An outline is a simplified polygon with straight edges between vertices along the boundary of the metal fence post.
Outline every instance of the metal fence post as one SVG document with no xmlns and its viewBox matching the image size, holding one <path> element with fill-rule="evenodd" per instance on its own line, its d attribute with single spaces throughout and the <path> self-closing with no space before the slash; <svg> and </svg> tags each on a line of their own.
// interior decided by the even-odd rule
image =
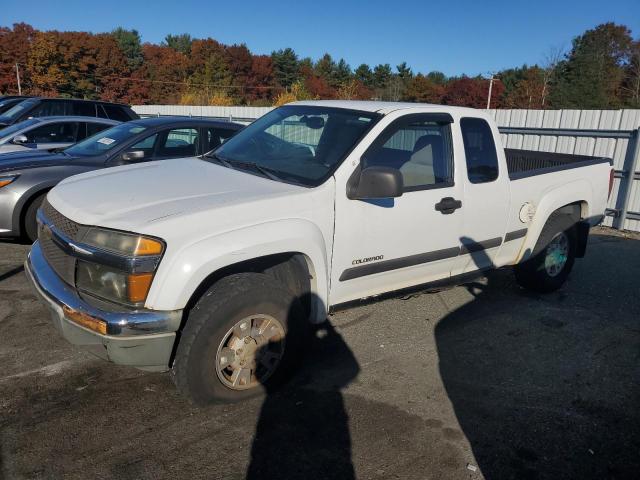
<svg viewBox="0 0 640 480">
<path fill-rule="evenodd" d="M 634 131 L 629 141 L 625 158 L 623 174 L 619 188 L 618 199 L 616 207 L 618 214 L 614 219 L 613 223 L 613 227 L 617 229 L 623 229 L 627 215 L 630 197 L 634 180 L 635 174 L 638 168 L 640 153 L 640 127 Z"/>
</svg>

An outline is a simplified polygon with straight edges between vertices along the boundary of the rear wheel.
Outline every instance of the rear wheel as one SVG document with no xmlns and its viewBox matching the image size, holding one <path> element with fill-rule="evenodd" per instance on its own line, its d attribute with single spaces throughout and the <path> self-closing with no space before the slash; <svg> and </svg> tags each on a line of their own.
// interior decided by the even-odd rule
<svg viewBox="0 0 640 480">
<path fill-rule="evenodd" d="M 523 263 L 516 265 L 515 270 L 516 279 L 522 287 L 541 293 L 548 293 L 556 290 L 562 286 L 568 277 L 574 264 L 576 249 L 576 235 L 574 223 L 572 217 L 564 214 L 553 214 L 547 222 L 541 233 L 532 257 Z"/>
<path fill-rule="evenodd" d="M 38 233 L 36 216 L 37 212 L 46 196 L 46 193 L 38 196 L 31 201 L 28 207 L 24 217 L 24 236 L 32 243 L 36 241 Z"/>
<path fill-rule="evenodd" d="M 217 282 L 201 297 L 189 314 L 177 349 L 172 372 L 173 379 L 180 391 L 198 404 L 238 401 L 261 394 L 282 382 L 296 365 L 308 331 L 308 321 L 295 295 L 274 279 L 265 274 L 234 274 Z"/>
</svg>

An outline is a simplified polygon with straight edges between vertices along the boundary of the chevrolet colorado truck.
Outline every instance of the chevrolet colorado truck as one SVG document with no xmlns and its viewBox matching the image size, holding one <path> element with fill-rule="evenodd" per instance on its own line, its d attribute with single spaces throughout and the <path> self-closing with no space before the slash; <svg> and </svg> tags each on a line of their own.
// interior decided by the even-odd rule
<svg viewBox="0 0 640 480">
<path fill-rule="evenodd" d="M 39 235 L 26 261 L 26 271 L 40 297 L 50 308 L 55 326 L 67 340 L 113 362 L 156 371 L 170 371 L 179 390 L 198 403 L 236 401 L 252 396 L 283 380 L 305 348 L 311 324 L 323 322 L 331 311 L 359 302 L 445 283 L 459 283 L 488 269 L 513 265 L 520 286 L 545 293 L 559 288 L 569 275 L 575 258 L 584 256 L 590 227 L 601 221 L 613 179 L 610 159 L 502 149 L 499 131 L 490 115 L 474 109 L 434 105 L 351 101 L 294 102 L 269 112 L 207 155 L 170 162 L 150 162 L 85 173 L 66 179 L 50 191 L 38 213 Z"/>
</svg>

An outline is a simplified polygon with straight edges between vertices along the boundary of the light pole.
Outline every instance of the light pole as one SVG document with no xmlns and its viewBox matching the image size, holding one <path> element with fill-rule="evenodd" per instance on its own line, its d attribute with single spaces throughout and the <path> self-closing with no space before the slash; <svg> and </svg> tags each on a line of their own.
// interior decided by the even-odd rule
<svg viewBox="0 0 640 480">
<path fill-rule="evenodd" d="M 487 105 L 486 110 L 490 109 L 491 98 L 492 94 L 492 90 L 494 79 L 494 77 L 492 73 L 491 75 L 487 101 Z"/>
<path fill-rule="evenodd" d="M 21 89 L 21 83 L 20 79 L 19 66 L 17 62 L 15 65 L 16 71 L 16 75 L 18 87 L 18 94 L 20 95 L 22 94 Z"/>
</svg>

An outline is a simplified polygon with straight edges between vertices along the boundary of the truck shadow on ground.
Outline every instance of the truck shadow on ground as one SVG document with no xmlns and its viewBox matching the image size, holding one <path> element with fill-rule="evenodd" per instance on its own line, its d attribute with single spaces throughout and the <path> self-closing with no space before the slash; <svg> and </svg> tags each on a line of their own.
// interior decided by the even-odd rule
<svg viewBox="0 0 640 480">
<path fill-rule="evenodd" d="M 355 478 L 351 455 L 351 439 L 348 418 L 341 390 L 357 377 L 360 368 L 353 354 L 341 336 L 327 320 L 312 329 L 310 342 L 305 353 L 308 361 L 317 362 L 312 369 L 305 368 L 290 382 L 281 388 L 266 387 L 267 394 L 261 408 L 251 449 L 250 461 L 246 478 L 250 480 L 282 478 L 287 479 L 339 479 L 347 480 Z M 312 382 L 313 388 L 308 388 Z"/>
<path fill-rule="evenodd" d="M 607 262 L 601 250 L 590 252 L 586 260 L 578 260 L 569 283 L 558 292 L 542 296 L 519 290 L 510 272 L 498 271 L 488 274 L 486 282 L 473 282 L 465 286 L 475 299 L 441 319 L 435 330 L 441 378 L 460 425 L 471 446 L 480 470 L 486 479 L 636 478 L 640 469 L 640 419 L 637 412 L 640 398 L 638 387 L 638 325 L 630 312 L 638 311 L 637 272 L 627 264 Z M 627 301 L 625 315 L 615 316 L 610 303 L 597 298 L 612 290 L 620 292 L 626 285 L 635 283 L 636 297 Z M 474 260 L 478 265 L 488 261 L 483 252 L 476 252 Z M 572 303 L 572 309 L 558 308 L 558 302 Z M 634 258 L 640 260 L 640 242 L 637 242 Z"/>
</svg>

